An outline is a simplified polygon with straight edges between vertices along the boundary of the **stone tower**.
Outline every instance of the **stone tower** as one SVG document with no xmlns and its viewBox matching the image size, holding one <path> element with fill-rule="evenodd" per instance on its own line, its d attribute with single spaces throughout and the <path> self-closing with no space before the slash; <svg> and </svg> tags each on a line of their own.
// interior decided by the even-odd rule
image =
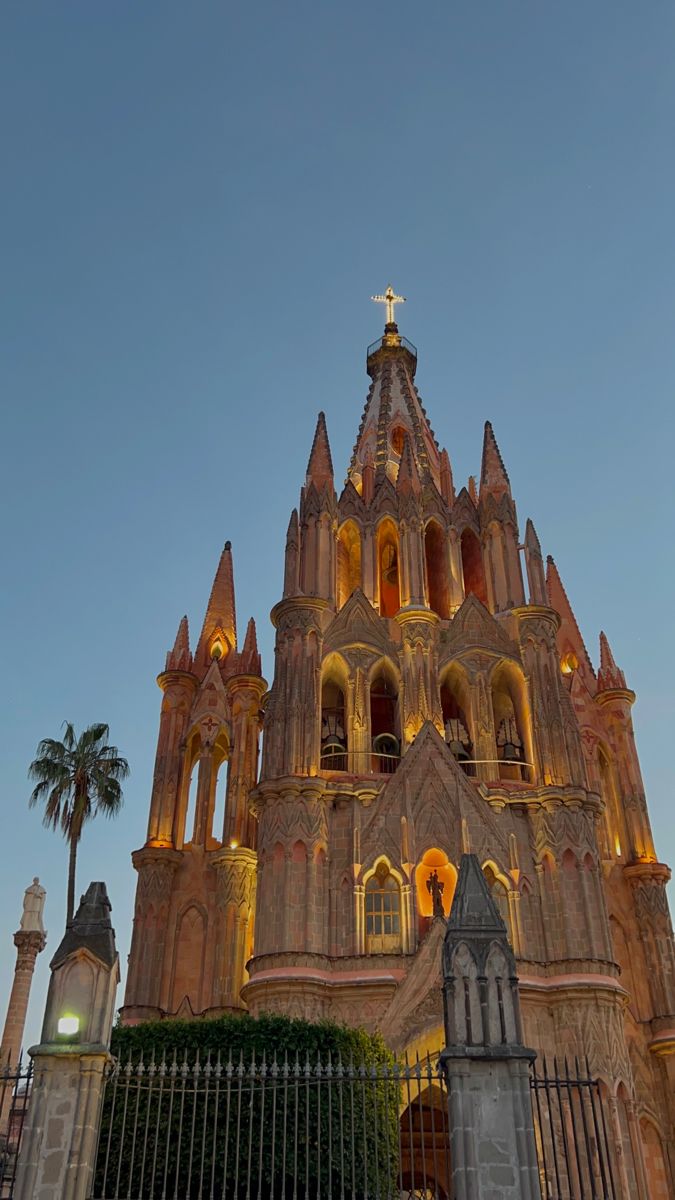
<svg viewBox="0 0 675 1200">
<path fill-rule="evenodd" d="M 250 811 L 249 796 L 257 778 L 261 699 L 265 690 L 253 619 L 249 622 L 242 650 L 238 650 L 231 544 L 223 549 L 196 649 L 191 654 L 187 616 L 181 620 L 173 649 L 168 653 L 165 670 L 157 677 L 163 698 L 146 845 L 132 856 L 139 878 L 123 1019 L 130 1022 L 167 1015 L 214 1014 L 241 1007 L 240 993 L 251 948 L 255 902 L 256 822 Z"/>
<path fill-rule="evenodd" d="M 319 416 L 298 509 L 291 514 L 286 543 L 283 596 L 271 613 L 276 632 L 274 683 L 266 697 L 251 626 L 241 655 L 236 646 L 231 560 L 225 550 L 194 659 L 190 654 L 185 621 L 159 681 L 164 693 L 148 841 L 133 857 L 140 877 L 124 1018 L 246 1008 L 377 1026 L 396 1049 L 430 1051 L 442 1046 L 441 946 L 462 852 L 476 854 L 516 955 L 525 1044 L 542 1053 L 586 1056 L 607 1093 L 624 1195 L 645 1195 L 647 1171 L 672 1188 L 675 1177 L 672 1132 L 675 1120 L 675 958 L 665 887 L 670 873 L 655 854 L 631 722 L 633 695 L 601 634 L 599 670 L 593 667 L 553 559 L 546 566 L 532 521 L 520 532 L 511 485 L 491 424 L 485 425 L 479 481 L 456 490 L 448 454 L 437 443 L 415 384 L 417 353 L 391 319 L 366 356 L 370 387 L 344 487 L 338 495 L 324 415 Z M 228 762 L 224 826 L 212 824 L 218 767 Z M 190 773 L 198 766 L 194 823 L 186 824 Z M 260 707 L 265 711 L 261 770 L 256 764 Z"/>
</svg>

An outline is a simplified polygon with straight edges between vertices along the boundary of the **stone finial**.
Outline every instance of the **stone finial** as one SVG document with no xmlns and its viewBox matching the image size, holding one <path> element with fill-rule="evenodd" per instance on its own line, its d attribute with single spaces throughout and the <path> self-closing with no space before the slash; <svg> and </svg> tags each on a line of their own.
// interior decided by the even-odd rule
<svg viewBox="0 0 675 1200">
<path fill-rule="evenodd" d="M 23 903 L 23 910 L 20 923 L 20 931 L 25 932 L 37 932 L 44 935 L 45 931 L 42 919 L 43 915 L 46 893 L 45 889 L 40 884 L 39 877 L 34 877 L 32 883 L 25 891 Z"/>
<path fill-rule="evenodd" d="M 535 605 L 546 606 L 548 602 L 546 591 L 546 584 L 541 547 L 533 522 L 528 518 L 526 522 L 524 544 L 527 575 L 528 579 L 530 604 Z"/>
<path fill-rule="evenodd" d="M 440 460 L 440 486 L 442 497 L 449 506 L 453 505 L 455 500 L 455 496 L 451 464 L 447 450 L 445 448 L 441 451 Z"/>
</svg>

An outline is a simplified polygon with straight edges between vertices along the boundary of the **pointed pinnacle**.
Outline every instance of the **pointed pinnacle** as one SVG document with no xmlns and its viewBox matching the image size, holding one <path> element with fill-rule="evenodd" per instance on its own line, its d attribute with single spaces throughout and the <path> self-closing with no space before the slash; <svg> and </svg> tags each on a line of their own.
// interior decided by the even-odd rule
<svg viewBox="0 0 675 1200">
<path fill-rule="evenodd" d="M 320 411 L 318 418 L 308 464 L 306 482 L 308 486 L 312 481 L 319 491 L 326 484 L 333 485 L 333 466 L 324 413 Z"/>
<path fill-rule="evenodd" d="M 511 495 L 509 479 L 496 440 L 491 423 L 487 420 L 485 424 L 482 456 L 480 486 L 480 496 L 491 494 L 497 497 L 504 495 Z"/>
<path fill-rule="evenodd" d="M 261 660 L 258 650 L 255 620 L 251 617 L 248 623 L 244 645 L 242 652 L 240 665 L 242 673 L 253 674 L 259 675 L 261 671 Z"/>
<path fill-rule="evenodd" d="M 287 546 L 292 543 L 298 543 L 299 523 L 297 508 L 294 508 L 291 514 L 287 530 L 286 541 Z"/>
<path fill-rule="evenodd" d="M 625 674 L 618 668 L 605 633 L 600 632 L 600 667 L 598 673 L 598 691 L 604 691 L 614 689 L 626 689 Z"/>
<path fill-rule="evenodd" d="M 531 519 L 529 517 L 526 522 L 525 531 L 525 546 L 531 551 L 541 556 L 541 547 L 535 527 Z"/>
<path fill-rule="evenodd" d="M 200 638 L 200 647 L 204 646 L 216 628 L 221 627 L 232 649 L 236 646 L 236 618 L 233 567 L 231 541 L 226 541 L 215 576 L 207 608 Z"/>
<path fill-rule="evenodd" d="M 188 618 L 184 614 L 179 624 L 173 648 L 168 652 L 166 660 L 166 670 L 176 670 L 180 669 L 189 670 L 191 665 L 191 659 L 189 643 L 189 635 Z"/>
<path fill-rule="evenodd" d="M 405 494 L 419 494 L 421 487 L 419 475 L 412 450 L 411 439 L 406 435 L 400 461 L 397 479 L 397 490 Z"/>
<path fill-rule="evenodd" d="M 448 505 L 453 505 L 455 498 L 452 470 L 448 453 L 445 448 L 441 451 L 440 460 L 440 476 L 441 494 Z"/>
<path fill-rule="evenodd" d="M 188 616 L 184 615 L 179 624 L 173 649 L 173 653 L 177 655 L 184 651 L 189 652 L 189 635 Z"/>
</svg>

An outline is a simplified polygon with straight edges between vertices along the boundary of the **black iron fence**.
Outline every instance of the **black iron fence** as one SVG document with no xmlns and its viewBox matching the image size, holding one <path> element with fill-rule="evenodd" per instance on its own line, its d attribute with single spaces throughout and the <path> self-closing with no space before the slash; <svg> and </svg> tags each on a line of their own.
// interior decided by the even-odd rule
<svg viewBox="0 0 675 1200">
<path fill-rule="evenodd" d="M 9 1064 L 0 1069 L 0 1199 L 7 1200 L 13 1196 L 16 1176 L 17 1162 L 32 1086 L 33 1070 L 32 1059 L 25 1064 L 20 1057 L 15 1067 Z"/>
<path fill-rule="evenodd" d="M 554 1057 L 552 1072 L 544 1057 L 539 1070 L 534 1064 L 531 1076 L 531 1086 L 542 1195 L 543 1200 L 617 1200 L 607 1124 L 599 1082 L 591 1077 L 587 1059 L 582 1070 L 576 1058 L 572 1069 L 566 1058 L 561 1065 Z"/>
<path fill-rule="evenodd" d="M 119 1197 L 170 1200 L 300 1200 L 402 1197 L 450 1200 L 448 1108 L 444 1082 L 434 1060 L 373 1066 L 339 1060 L 266 1059 L 175 1057 L 114 1064 L 106 1084 L 93 1195 L 97 1200 L 115 1200 Z"/>
</svg>

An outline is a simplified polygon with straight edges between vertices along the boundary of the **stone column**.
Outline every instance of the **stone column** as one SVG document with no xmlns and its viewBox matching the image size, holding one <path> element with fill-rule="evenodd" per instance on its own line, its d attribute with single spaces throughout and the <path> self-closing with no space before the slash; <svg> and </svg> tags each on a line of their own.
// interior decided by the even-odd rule
<svg viewBox="0 0 675 1200">
<path fill-rule="evenodd" d="M 448 1087 L 454 1200 L 541 1200 L 528 1071 L 536 1052 L 523 1046 L 515 959 L 507 938 L 506 928 L 491 896 L 476 855 L 464 853 L 448 923 L 443 952 L 443 990 L 446 1045 L 440 1056 Z"/>
<path fill-rule="evenodd" d="M 34 1083 L 20 1150 L 14 1194 L 15 1200 L 84 1200 L 89 1196 L 94 1169 L 105 1070 L 108 1060 L 116 991 L 119 978 L 119 963 L 110 916 L 110 905 L 104 883 L 91 883 L 51 963 L 51 977 L 40 1044 L 28 1050 L 34 1062 Z M 63 1018 L 70 1018 L 75 1028 L 63 1029 Z"/>
<path fill-rule="evenodd" d="M 46 944 L 46 935 L 42 922 L 45 892 L 36 876 L 24 895 L 23 912 L 19 928 L 14 935 L 14 942 L 17 952 L 14 976 L 0 1048 L 0 1067 L 14 1066 L 17 1062 L 21 1049 L 28 1003 L 37 954 L 43 950 Z"/>
<path fill-rule="evenodd" d="M 243 847 L 217 850 L 211 857 L 211 862 L 216 872 L 217 882 L 216 896 L 221 919 L 220 935 L 216 949 L 217 958 L 215 969 L 217 1009 L 240 1009 L 244 1007 L 240 994 L 245 978 L 247 940 L 254 916 L 256 881 L 256 852 Z"/>
</svg>

